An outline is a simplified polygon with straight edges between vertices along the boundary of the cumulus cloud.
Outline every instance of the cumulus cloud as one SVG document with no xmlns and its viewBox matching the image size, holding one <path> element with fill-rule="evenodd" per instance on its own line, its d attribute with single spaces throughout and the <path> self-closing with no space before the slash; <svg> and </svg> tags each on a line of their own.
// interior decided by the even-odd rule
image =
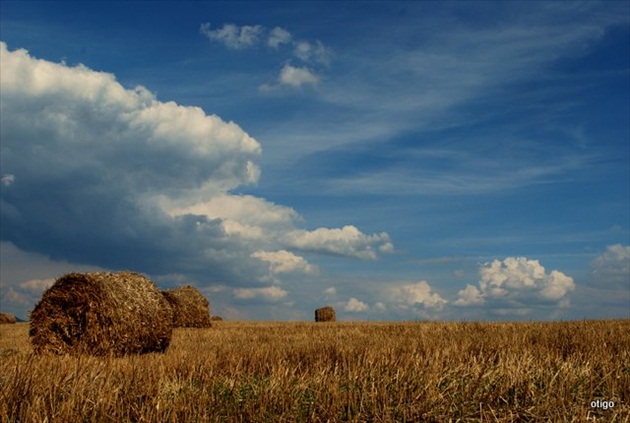
<svg viewBox="0 0 630 423">
<path fill-rule="evenodd" d="M 376 259 L 377 255 L 374 249 L 375 247 L 382 252 L 391 252 L 393 248 L 388 234 L 384 232 L 377 234 L 368 235 L 364 234 L 354 226 L 347 225 L 340 229 L 319 228 L 313 231 L 299 230 L 291 231 L 284 236 L 283 241 L 286 245 L 305 251 L 309 251 L 372 260 Z"/>
<path fill-rule="evenodd" d="M 432 292 L 432 289 L 426 281 L 421 281 L 416 283 L 400 285 L 389 289 L 389 296 L 399 307 L 404 309 L 409 307 L 422 306 L 435 309 L 440 309 L 448 302 L 441 298 L 439 294 Z"/>
<path fill-rule="evenodd" d="M 468 284 L 465 289 L 458 291 L 458 299 L 452 304 L 459 306 L 463 306 L 482 305 L 485 301 L 480 292 L 478 288 L 472 285 Z"/>
<path fill-rule="evenodd" d="M 547 304 L 555 302 L 561 306 L 568 306 L 568 294 L 576 288 L 572 278 L 557 270 L 548 273 L 538 260 L 531 260 L 524 257 L 508 257 L 502 261 L 496 260 L 481 266 L 479 270 L 480 278 L 478 287 L 469 285 L 458 293 L 458 298 L 453 304 L 459 306 L 472 306 L 490 303 L 497 305 L 509 305 L 511 310 L 526 309 L 527 306 L 535 304 Z"/>
<path fill-rule="evenodd" d="M 2 184 L 1 195 L 2 241 L 9 241 L 22 251 L 41 253 L 52 260 L 108 269 L 136 269 L 158 278 L 178 274 L 203 286 L 219 285 L 245 289 L 233 292 L 236 298 L 257 297 L 271 299 L 284 297 L 288 293 L 277 287 L 250 288 L 252 283 L 269 280 L 269 276 L 291 272 L 313 273 L 318 269 L 293 250 L 372 259 L 392 248 L 387 234 L 364 234 L 353 226 L 338 229 L 322 228 L 307 232 L 299 228 L 302 218 L 294 209 L 250 195 L 235 195 L 230 190 L 257 183 L 260 173 L 256 163 L 261 152 L 261 145 L 234 122 L 227 122 L 198 108 L 160 101 L 146 87 L 124 88 L 112 74 L 92 70 L 82 65 L 72 67 L 31 57 L 26 50 L 9 51 L 5 43 L 0 43 L 0 86 L 2 91 L 0 121 Z M 27 287 L 19 287 L 16 280 L 11 283 L 16 297 L 29 298 Z"/>
<path fill-rule="evenodd" d="M 313 273 L 317 272 L 317 267 L 309 263 L 304 258 L 285 250 L 273 251 L 275 252 L 263 251 L 255 251 L 251 256 L 262 261 L 269 263 L 270 272 L 273 274 L 298 272 L 301 273 Z"/>
<path fill-rule="evenodd" d="M 365 303 L 353 297 L 349 299 L 347 303 L 344 304 L 343 308 L 345 311 L 352 312 L 358 312 L 367 311 L 369 308 L 368 304 Z"/>
<path fill-rule="evenodd" d="M 255 46 L 258 43 L 263 31 L 263 27 L 259 25 L 249 26 L 250 25 L 240 26 L 240 27 L 234 24 L 224 24 L 222 27 L 215 30 L 210 30 L 210 23 L 203 23 L 200 28 L 200 33 L 204 35 L 210 40 L 223 43 L 228 48 L 237 50 L 244 49 Z"/>
<path fill-rule="evenodd" d="M 106 266 L 125 267 L 148 265 L 159 267 L 159 262 L 149 257 L 171 255 L 171 264 L 175 266 L 180 258 L 200 257 L 210 247 L 226 250 L 219 221 L 187 215 L 174 218 L 165 213 L 159 203 L 184 204 L 208 200 L 235 187 L 255 183 L 258 175 L 255 162 L 261 151 L 260 144 L 234 123 L 225 121 L 196 107 L 185 107 L 172 102 L 160 102 L 145 88 L 126 89 L 110 74 L 91 70 L 84 66 L 71 67 L 33 58 L 24 50 L 9 51 L 3 42 L 0 46 L 1 62 L 0 82 L 2 90 L 1 108 L 2 169 L 20 181 L 19 189 L 14 183 L 11 190 L 2 190 L 3 239 L 19 241 L 19 248 L 38 251 L 57 258 Z"/>
<path fill-rule="evenodd" d="M 234 290 L 234 298 L 244 300 L 248 300 L 255 299 L 259 298 L 271 301 L 276 301 L 281 299 L 287 296 L 288 292 L 276 286 L 269 286 L 271 287 L 257 288 L 240 288 Z"/>
<path fill-rule="evenodd" d="M 592 272 L 591 277 L 591 285 L 604 288 L 628 288 L 630 277 L 630 246 L 624 246 L 620 244 L 615 244 L 607 247 L 606 251 L 594 259 L 591 263 Z"/>
</svg>

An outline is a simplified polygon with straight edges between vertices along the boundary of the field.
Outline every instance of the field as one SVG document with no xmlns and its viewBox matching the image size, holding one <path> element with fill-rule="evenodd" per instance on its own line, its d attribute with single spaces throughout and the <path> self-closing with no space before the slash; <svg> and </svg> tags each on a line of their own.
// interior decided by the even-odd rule
<svg viewBox="0 0 630 423">
<path fill-rule="evenodd" d="M 36 356 L 31 351 L 26 323 L 0 326 L 0 422 L 328 422 L 346 421 L 359 422 L 529 422 L 626 422 L 630 421 L 630 320 L 539 323 L 324 323 L 218 322 L 210 329 L 176 329 L 167 353 L 118 358 L 108 357 Z"/>
</svg>

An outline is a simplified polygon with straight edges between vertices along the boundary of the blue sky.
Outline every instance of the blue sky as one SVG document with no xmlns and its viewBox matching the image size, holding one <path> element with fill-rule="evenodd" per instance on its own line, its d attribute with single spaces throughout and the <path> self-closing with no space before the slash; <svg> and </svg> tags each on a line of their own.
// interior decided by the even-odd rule
<svg viewBox="0 0 630 423">
<path fill-rule="evenodd" d="M 630 316 L 630 151 L 629 117 L 630 7 L 628 1 L 549 2 L 2 2 L 0 11 L 1 65 L 1 308 L 24 318 L 47 286 L 65 272 L 132 269 L 149 275 L 162 289 L 190 282 L 208 295 L 214 312 L 229 319 L 311 320 L 314 308 L 332 304 L 342 320 L 552 320 Z"/>
</svg>

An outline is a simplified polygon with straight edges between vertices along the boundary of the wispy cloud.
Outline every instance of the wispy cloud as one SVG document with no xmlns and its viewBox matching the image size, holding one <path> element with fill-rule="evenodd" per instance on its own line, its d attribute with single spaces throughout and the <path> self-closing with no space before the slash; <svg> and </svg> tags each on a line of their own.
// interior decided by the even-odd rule
<svg viewBox="0 0 630 423">
<path fill-rule="evenodd" d="M 264 83 L 258 88 L 262 92 L 276 91 L 279 87 L 299 88 L 305 85 L 316 85 L 322 78 L 311 66 L 329 66 L 333 55 L 331 49 L 318 40 L 314 41 L 295 39 L 289 31 L 281 27 L 275 27 L 270 30 L 262 25 L 252 25 L 238 26 L 234 24 L 226 24 L 215 30 L 210 30 L 210 23 L 203 23 L 200 28 L 200 33 L 212 41 L 220 42 L 230 49 L 237 50 L 243 50 L 264 45 L 271 48 L 275 54 L 285 45 L 293 47 L 292 54 L 293 58 L 306 64 L 310 64 L 311 68 L 304 66 L 296 66 L 286 63 L 282 68 L 275 83 Z"/>
<path fill-rule="evenodd" d="M 630 246 L 626 246 L 619 244 L 607 246 L 606 251 L 594 259 L 591 263 L 592 272 L 590 285 L 603 289 L 628 289 L 630 278 Z"/>
<path fill-rule="evenodd" d="M 271 301 L 277 301 L 287 296 L 288 292 L 276 286 L 269 286 L 271 287 L 257 288 L 240 288 L 234 290 L 234 298 L 241 300 L 263 299 Z"/>
<path fill-rule="evenodd" d="M 210 29 L 210 23 L 203 23 L 200 28 L 200 33 L 204 35 L 211 40 L 220 42 L 230 49 L 240 50 L 249 48 L 258 44 L 263 31 L 263 27 L 259 25 L 250 26 L 246 25 L 240 27 L 233 24 L 225 24 L 220 28 L 213 30 Z M 275 36 L 273 40 L 277 39 Z"/>
</svg>

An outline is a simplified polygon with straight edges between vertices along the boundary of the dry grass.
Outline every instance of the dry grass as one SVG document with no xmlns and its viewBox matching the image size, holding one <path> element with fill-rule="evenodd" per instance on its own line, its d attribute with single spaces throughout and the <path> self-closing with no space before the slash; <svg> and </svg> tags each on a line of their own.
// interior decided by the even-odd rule
<svg viewBox="0 0 630 423">
<path fill-rule="evenodd" d="M 31 320 L 29 334 L 35 352 L 56 354 L 83 353 L 98 355 L 112 354 L 117 355 L 163 351 L 168 347 L 172 335 L 173 315 L 171 308 L 153 282 L 138 273 L 128 272 L 113 273 L 103 272 L 71 273 L 61 277 L 43 294 L 42 298 L 30 315 Z"/>
<path fill-rule="evenodd" d="M 0 422 L 48 421 L 133 422 L 265 422 L 269 421 L 436 422 L 628 422 L 630 413 L 630 320 L 545 323 L 261 323 L 225 322 L 212 329 L 175 329 L 170 349 L 166 353 L 124 357 L 62 356 L 35 356 L 28 341 L 28 324 L 5 325 L 0 328 Z M 606 410 L 590 407 L 594 400 L 614 401 L 615 406 Z"/>
</svg>

